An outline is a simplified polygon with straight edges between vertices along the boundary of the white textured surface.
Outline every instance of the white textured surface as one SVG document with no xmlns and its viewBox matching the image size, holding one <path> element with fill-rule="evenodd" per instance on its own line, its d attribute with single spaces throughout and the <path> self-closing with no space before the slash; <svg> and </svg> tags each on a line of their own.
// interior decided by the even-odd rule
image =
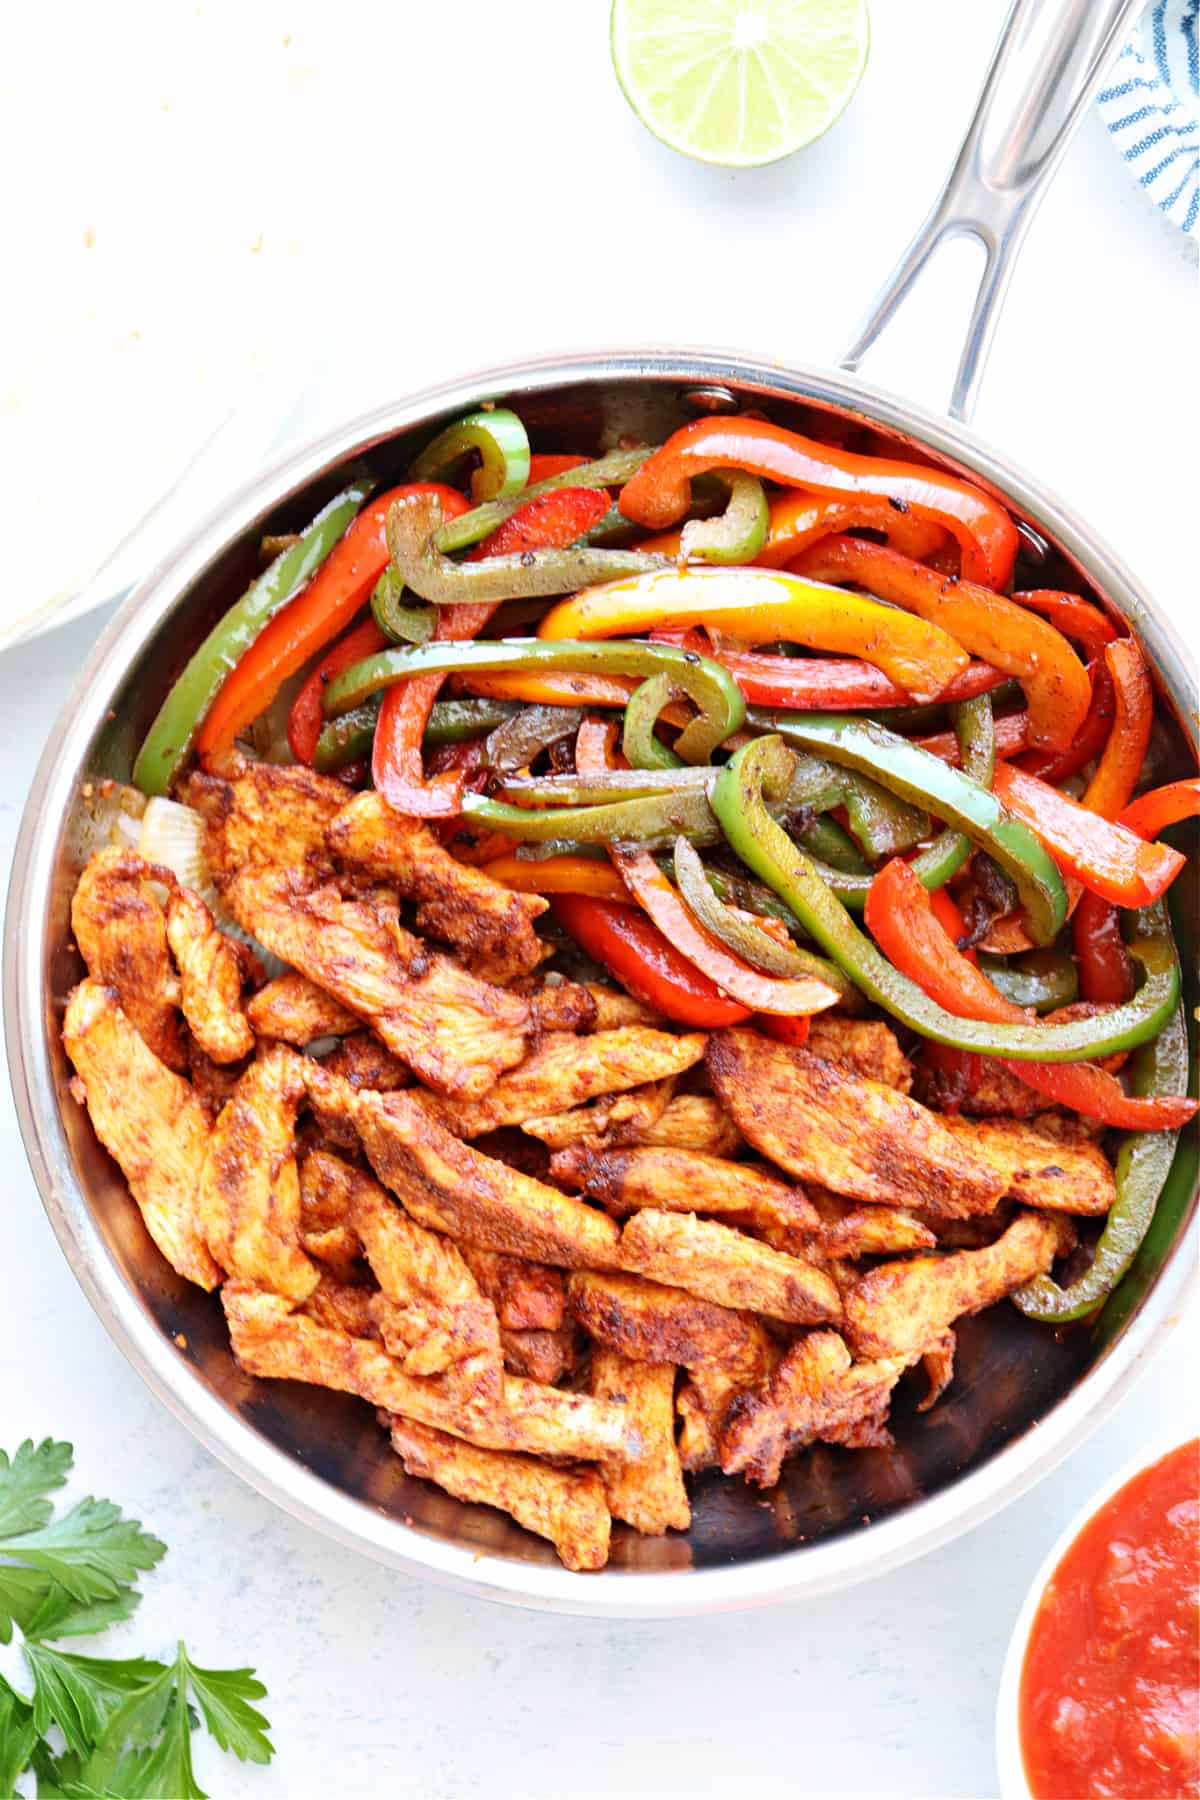
<svg viewBox="0 0 1200 1800">
<path fill-rule="evenodd" d="M 39 268 L 56 284 L 54 308 L 3 293 L 21 329 L 6 390 L 5 456 L 46 469 L 68 532 L 79 487 L 121 509 L 123 443 L 216 386 L 221 371 L 298 341 L 295 425 L 470 367 L 584 343 L 725 343 L 800 361 L 831 357 L 923 211 L 961 130 L 1003 8 L 999 0 L 875 0 L 873 60 L 853 108 L 825 141 L 787 165 L 734 176 L 686 164 L 645 137 L 610 81 L 600 0 L 525 0 L 448 8 L 220 4 L 136 7 L 24 9 L 0 79 L 8 121 L 22 124 L 24 183 L 9 185 L 26 272 Z M 1025 1583 L 1060 1526 L 1108 1471 L 1194 1412 L 1200 1319 L 1191 1314 L 1138 1388 L 1088 1445 L 1007 1513 L 925 1561 L 848 1594 L 750 1616 L 640 1625 L 525 1616 L 436 1591 L 335 1550 L 240 1487 L 151 1400 L 92 1318 L 43 1221 L 5 1093 L 0 1101 L 0 1155 L 9 1173 L 0 1297 L 0 1445 L 50 1433 L 75 1440 L 80 1487 L 114 1495 L 172 1546 L 127 1642 L 156 1652 L 182 1630 L 201 1659 L 255 1662 L 267 1682 L 279 1756 L 270 1773 L 202 1756 L 203 1783 L 219 1797 L 415 1794 L 426 1800 L 540 1800 L 778 1788 L 821 1795 L 982 1796 L 996 1791 L 990 1732 L 995 1683 Z M 1195 400 L 1193 272 L 1180 243 L 1131 189 L 1097 123 L 1088 122 L 1039 218 L 1016 276 L 976 425 L 1073 499 L 1186 625 L 1194 504 L 1183 429 Z M 0 852 L 6 865 L 35 759 L 96 627 L 88 620 L 0 657 Z M 95 405 L 114 373 L 84 341 L 88 322 L 144 308 L 161 343 L 188 337 L 195 360 L 166 358 L 171 379 L 132 380 L 126 407 Z M 958 319 L 947 279 L 870 373 L 934 400 L 946 388 Z M 90 21 L 105 39 L 53 64 L 54 105 L 46 105 L 50 43 Z M 6 581 L 23 570 L 20 509 L 9 513 Z M 79 423 L 70 463 L 57 463 L 68 421 Z M 475 267 L 464 252 L 473 235 L 488 247 Z"/>
</svg>

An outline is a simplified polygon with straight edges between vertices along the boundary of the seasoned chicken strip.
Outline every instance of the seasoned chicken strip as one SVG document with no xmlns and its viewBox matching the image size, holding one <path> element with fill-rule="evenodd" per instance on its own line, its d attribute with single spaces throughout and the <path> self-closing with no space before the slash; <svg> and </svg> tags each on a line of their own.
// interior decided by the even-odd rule
<svg viewBox="0 0 1200 1800">
<path fill-rule="evenodd" d="M 545 983 L 531 989 L 529 995 L 532 1010 L 533 1028 L 536 1033 L 591 1031 L 595 1026 L 598 1010 L 592 992 L 586 987 L 573 981 L 548 979 Z"/>
<path fill-rule="evenodd" d="M 470 1138 L 500 1126 L 516 1124 L 575 1106 L 598 1095 L 631 1088 L 678 1073 L 697 1064 L 704 1054 L 705 1036 L 697 1032 L 678 1036 L 637 1025 L 583 1037 L 551 1033 L 538 1041 L 517 1067 L 496 1081 L 481 1098 L 459 1098 L 438 1102 L 439 1116 L 460 1136 Z"/>
<path fill-rule="evenodd" d="M 842 1308 L 836 1285 L 823 1269 L 779 1252 L 733 1228 L 687 1214 L 670 1214 L 646 1209 L 628 1220 L 622 1231 L 619 1250 L 621 1268 L 686 1290 L 725 1307 L 756 1312 L 788 1322 L 804 1324 L 840 1319 Z"/>
<path fill-rule="evenodd" d="M 179 1274 L 209 1291 L 218 1285 L 222 1276 L 201 1235 L 197 1211 L 199 1176 L 211 1128 L 209 1114 L 187 1081 L 165 1066 L 154 1054 L 119 1004 L 115 990 L 86 979 L 70 995 L 64 1020 L 63 1045 L 78 1074 L 71 1091 L 85 1103 L 97 1137 L 120 1166 L 154 1243 Z"/>
<path fill-rule="evenodd" d="M 323 1110 L 351 1119 L 374 1171 L 419 1222 L 471 1245 L 558 1266 L 611 1267 L 616 1265 L 618 1229 L 612 1220 L 580 1202 L 471 1148 L 453 1136 L 421 1101 L 405 1091 L 382 1096 L 368 1091 L 357 1093 L 313 1064 L 309 1066 L 310 1093 Z"/>
<path fill-rule="evenodd" d="M 1005 1192 L 1032 1207 L 1088 1216 L 1106 1214 L 1116 1199 L 1115 1174 L 1102 1150 L 1095 1143 L 1055 1140 L 1036 1123 L 1024 1123 L 1015 1119 L 950 1119 L 945 1122 L 953 1135 L 971 1151 L 987 1160 L 1005 1180 Z"/>
<path fill-rule="evenodd" d="M 508 1373 L 551 1385 L 574 1373 L 580 1363 L 582 1339 L 573 1324 L 555 1330 L 541 1329 L 501 1330 L 501 1345 L 505 1368 Z"/>
<path fill-rule="evenodd" d="M 577 1144 L 556 1152 L 549 1165 L 552 1176 L 588 1199 L 601 1202 L 612 1215 L 622 1217 L 646 1207 L 667 1211 L 729 1216 L 743 1223 L 812 1232 L 820 1226 L 819 1217 L 802 1192 L 764 1169 L 685 1150 L 638 1146 L 596 1150 Z"/>
<path fill-rule="evenodd" d="M 227 902 L 239 923 L 284 960 L 376 1027 L 385 1044 L 426 1082 L 440 1091 L 471 1097 L 482 1094 L 502 1071 L 522 1060 L 529 1021 L 529 1002 L 474 978 L 440 953 L 431 953 L 399 925 L 394 908 L 342 900 L 333 888 L 305 892 L 303 880 L 275 870 L 251 870 L 236 877 L 227 888 Z"/>
<path fill-rule="evenodd" d="M 407 1216 L 381 1186 L 364 1171 L 347 1168 L 351 1191 L 350 1220 L 382 1292 L 372 1310 L 385 1344 L 409 1375 L 439 1375 L 464 1362 L 471 1366 L 467 1374 L 473 1393 L 499 1395 L 501 1372 L 499 1328 L 495 1307 L 482 1293 L 459 1251 L 448 1239 L 426 1229 Z"/>
<path fill-rule="evenodd" d="M 881 1021 L 851 1019 L 839 1015 L 819 1014 L 812 1019 L 807 1044 L 810 1053 L 825 1060 L 837 1063 L 864 1077 L 880 1082 L 905 1094 L 911 1090 L 914 1068 L 903 1052 L 894 1031 Z"/>
<path fill-rule="evenodd" d="M 388 1092 L 411 1085 L 412 1076 L 403 1063 L 370 1031 L 355 1030 L 345 1037 L 322 1061 L 322 1067 L 329 1073 L 344 1079 L 355 1089 L 366 1088 L 381 1092 Z"/>
<path fill-rule="evenodd" d="M 643 1002 L 622 990 L 601 982 L 590 982 L 585 984 L 595 1003 L 596 1010 L 592 1030 L 605 1031 L 636 1025 L 663 1027 L 666 1023 L 662 1017 Z"/>
<path fill-rule="evenodd" d="M 239 946 L 217 928 L 207 904 L 192 889 L 176 886 L 168 896 L 166 915 L 167 938 L 179 972 L 182 1010 L 189 1028 L 201 1048 L 215 1063 L 231 1063 L 249 1055 L 254 1047 L 254 1035 L 242 1009 L 243 958 Z"/>
<path fill-rule="evenodd" d="M 819 1222 L 806 1242 L 809 1250 L 830 1258 L 848 1258 L 934 1248 L 937 1241 L 935 1232 L 913 1212 L 903 1208 L 884 1205 L 856 1205 L 827 1190 L 810 1186 L 806 1191 Z M 803 1254 L 803 1246 L 797 1243 L 797 1252 Z"/>
<path fill-rule="evenodd" d="M 565 1282 L 561 1270 L 525 1259 L 465 1245 L 462 1254 L 481 1290 L 495 1306 L 501 1327 L 514 1331 L 539 1330 L 555 1331 L 562 1325 L 565 1311 Z"/>
<path fill-rule="evenodd" d="M 799 1338 L 787 1351 L 759 1393 L 744 1393 L 731 1400 L 719 1434 L 720 1465 L 726 1474 L 743 1473 L 763 1489 L 777 1484 L 784 1458 L 793 1451 L 818 1440 L 854 1448 L 890 1445 L 892 1440 L 886 1426 L 891 1393 L 905 1365 L 904 1358 L 854 1364 L 842 1338 L 834 1331 L 817 1331 Z"/>
<path fill-rule="evenodd" d="M 321 1274 L 300 1246 L 301 1210 L 294 1141 L 296 1117 L 305 1092 L 303 1065 L 296 1053 L 276 1043 L 249 1066 L 212 1129 L 200 1173 L 198 1208 L 199 1227 L 216 1262 L 231 1276 L 299 1304 L 313 1293 Z"/>
<path fill-rule="evenodd" d="M 609 1348 L 597 1347 L 592 1355 L 591 1390 L 598 1398 L 624 1401 L 635 1421 L 643 1444 L 639 1455 L 627 1461 L 609 1460 L 600 1472 L 610 1512 L 645 1535 L 661 1536 L 668 1530 L 686 1530 L 690 1526 L 691 1513 L 674 1435 L 674 1368 L 671 1364 L 634 1361 Z"/>
<path fill-rule="evenodd" d="M 465 1396 L 442 1379 L 408 1376 L 381 1345 L 320 1324 L 288 1309 L 286 1301 L 230 1281 L 221 1291 L 235 1356 L 248 1373 L 261 1377 L 298 1380 L 358 1395 L 376 1406 L 490 1448 L 585 1460 L 636 1454 L 641 1440 L 624 1406 L 510 1376 L 504 1378 L 500 1405 L 482 1396 Z"/>
<path fill-rule="evenodd" d="M 674 1092 L 676 1077 L 670 1076 L 658 1081 L 651 1081 L 618 1093 L 604 1095 L 586 1104 L 561 1112 L 525 1119 L 520 1126 L 522 1130 L 553 1149 L 577 1144 L 599 1149 L 615 1143 L 638 1142 L 663 1114 Z"/>
<path fill-rule="evenodd" d="M 600 1476 L 594 1471 L 553 1468 L 531 1457 L 478 1448 L 440 1432 L 393 1415 L 388 1420 L 393 1446 L 409 1475 L 432 1481 L 459 1500 L 493 1506 L 509 1514 L 526 1529 L 550 1540 L 564 1565 L 574 1572 L 600 1569 L 607 1563 L 611 1521 Z"/>
<path fill-rule="evenodd" d="M 182 798 L 203 815 L 206 822 L 205 861 L 220 886 L 244 869 L 266 864 L 288 871 L 307 871 L 310 877 L 327 875 L 332 867 L 325 843 L 325 828 L 346 804 L 346 788 L 339 782 L 301 765 L 280 765 L 246 761 L 230 780 L 198 772 L 189 776 Z"/>
<path fill-rule="evenodd" d="M 673 1287 L 632 1275 L 577 1271 L 567 1277 L 568 1304 L 575 1317 L 594 1340 L 635 1360 L 679 1364 L 693 1370 L 705 1366 L 721 1366 L 752 1374 L 760 1365 L 766 1334 L 758 1320 Z"/>
<path fill-rule="evenodd" d="M 156 869 L 128 850 L 111 847 L 95 852 L 82 871 L 72 899 L 71 922 L 76 943 L 93 980 L 115 990 L 122 1010 L 158 1060 L 179 1073 L 187 1068 L 187 1056 L 179 1024 L 180 987 L 169 953 L 164 911 L 150 883 L 169 886 L 174 880 L 168 871 Z"/>
<path fill-rule="evenodd" d="M 1004 1191 L 1005 1181 L 990 1162 L 955 1138 L 943 1120 L 891 1087 L 865 1078 L 803 1050 L 781 1045 L 750 1031 L 729 1029 L 710 1038 L 706 1064 L 718 1094 L 748 1141 L 782 1168 L 854 1199 L 903 1206 L 919 1203 L 925 1211 L 953 1218 L 990 1210 Z"/>
<path fill-rule="evenodd" d="M 379 1297 L 377 1289 L 370 1285 L 349 1283 L 326 1272 L 317 1287 L 305 1302 L 302 1310 L 305 1316 L 322 1325 L 360 1338 L 378 1339 L 380 1334 L 373 1310 L 373 1304 Z"/>
<path fill-rule="evenodd" d="M 859 1278 L 845 1296 L 845 1337 L 859 1358 L 900 1356 L 913 1361 L 938 1342 L 957 1318 L 983 1310 L 1049 1269 L 1057 1255 L 1064 1253 L 1072 1238 L 1065 1221 L 1034 1212 L 1022 1212 L 995 1243 L 980 1249 L 881 1264 Z"/>
<path fill-rule="evenodd" d="M 389 883 L 402 898 L 416 902 L 416 926 L 421 932 L 457 947 L 473 971 L 503 985 L 536 967 L 552 950 L 535 933 L 532 922 L 548 908 L 543 897 L 511 891 L 478 868 L 460 862 L 448 853 L 424 822 L 393 812 L 381 794 L 371 791 L 359 794 L 337 814 L 326 830 L 326 844 L 336 858 Z"/>
<path fill-rule="evenodd" d="M 637 1141 L 646 1145 L 658 1145 L 694 1151 L 716 1156 L 731 1156 L 743 1145 L 742 1135 L 717 1098 L 711 1095 L 683 1094 L 671 1099 L 658 1120 L 642 1129 Z"/>
<path fill-rule="evenodd" d="M 255 1035 L 279 1040 L 302 1048 L 312 1041 L 328 1036 L 340 1037 L 361 1032 L 362 1023 L 359 1017 L 304 975 L 289 971 L 264 984 L 248 1001 L 246 1016 Z"/>
<path fill-rule="evenodd" d="M 320 1260 L 332 1274 L 343 1281 L 351 1281 L 357 1275 L 362 1248 L 357 1235 L 349 1222 L 356 1170 L 340 1158 L 322 1149 L 313 1149 L 304 1156 L 299 1165 L 301 1220 L 301 1244 L 307 1254 Z"/>
</svg>

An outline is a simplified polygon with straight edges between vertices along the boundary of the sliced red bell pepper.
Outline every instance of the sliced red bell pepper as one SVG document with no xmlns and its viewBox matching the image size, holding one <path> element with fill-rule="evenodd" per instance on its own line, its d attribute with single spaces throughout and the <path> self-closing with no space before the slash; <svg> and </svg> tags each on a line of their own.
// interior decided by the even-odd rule
<svg viewBox="0 0 1200 1800">
<path fill-rule="evenodd" d="M 431 674 L 393 685 L 385 692 L 376 727 L 372 764 L 373 783 L 396 812 L 427 818 L 451 818 L 460 811 L 464 784 L 462 772 L 451 768 L 427 779 L 423 762 L 422 743 L 429 716 L 445 677 Z M 607 497 L 591 489 L 567 488 L 550 491 L 517 509 L 471 552 L 468 561 L 539 548 L 561 548 L 571 543 L 608 509 Z M 474 638 L 493 616 L 499 603 L 453 605 L 440 608 L 435 637 L 443 642 Z M 443 507 L 445 517 L 455 517 L 468 508 L 458 494 L 454 508 Z"/>
<path fill-rule="evenodd" d="M 1056 787 L 1101 754 L 1112 730 L 1116 704 L 1112 678 L 1102 655 L 1088 664 L 1087 671 L 1091 684 L 1091 698 L 1087 716 L 1072 744 L 1065 750 L 1051 754 L 1033 750 L 1021 758 L 1020 767 Z"/>
<path fill-rule="evenodd" d="M 753 1015 L 752 1023 L 768 1037 L 796 1048 L 803 1047 L 807 1042 L 811 1029 L 811 1015 L 790 1016 L 777 1014 L 762 1013 Z"/>
<path fill-rule="evenodd" d="M 874 665 L 851 658 L 788 657 L 726 648 L 715 629 L 711 646 L 698 629 L 682 630 L 651 630 L 650 640 L 676 643 L 710 657 L 731 672 L 750 704 L 803 711 L 858 710 L 908 706 L 912 697 Z M 1004 683 L 1007 675 L 975 660 L 940 692 L 939 703 L 971 699 Z"/>
<path fill-rule="evenodd" d="M 1016 529 L 1004 506 L 979 489 L 956 478 L 918 464 L 850 453 L 818 442 L 762 420 L 739 417 L 698 420 L 676 432 L 625 485 L 618 502 L 623 515 L 652 530 L 661 530 L 681 520 L 689 505 L 692 478 L 713 468 L 732 467 L 781 484 L 826 494 L 872 496 L 906 505 L 917 518 L 942 526 L 960 542 L 963 575 L 999 589 L 1011 576 L 1018 541 Z"/>
<path fill-rule="evenodd" d="M 1121 823 L 1141 837 L 1152 839 L 1169 826 L 1186 818 L 1200 816 L 1200 777 L 1189 777 L 1154 789 L 1138 797 L 1121 813 Z"/>
<path fill-rule="evenodd" d="M 1008 809 L 1025 822 L 1046 845 L 1061 868 L 1092 891 L 1120 906 L 1140 907 L 1162 895 L 1184 865 L 1184 856 L 1167 846 L 1145 842 L 1122 824 L 1099 818 L 1059 790 L 1009 763 L 997 763 L 993 789 Z"/>
<path fill-rule="evenodd" d="M 551 909 L 566 931 L 592 956 L 604 965 L 629 992 L 667 1017 L 696 1028 L 716 1028 L 749 1019 L 751 1010 L 727 999 L 712 981 L 686 959 L 636 905 L 576 894 L 556 894 L 551 900 Z"/>
<path fill-rule="evenodd" d="M 994 721 L 995 756 L 999 758 L 1009 758 L 1024 750 L 1028 742 L 1028 714 L 1023 711 L 1013 714 L 1003 715 Z M 955 731 L 946 731 L 913 740 L 923 749 L 956 767 L 961 766 L 961 747 Z"/>
<path fill-rule="evenodd" d="M 414 483 L 393 489 L 373 500 L 359 513 L 305 588 L 273 617 L 228 676 L 197 734 L 196 747 L 201 760 L 214 760 L 230 749 L 239 733 L 269 706 L 283 683 L 350 623 L 390 560 L 385 535 L 387 512 L 395 500 L 414 494 L 437 495 L 449 517 L 467 509 L 467 503 L 456 490 L 439 483 Z"/>
<path fill-rule="evenodd" d="M 1117 639 L 1105 647 L 1104 661 L 1114 689 L 1115 715 L 1108 741 L 1082 799 L 1082 806 L 1106 819 L 1116 819 L 1128 803 L 1139 778 L 1149 744 L 1154 708 L 1153 691 L 1149 671 L 1137 643 L 1129 637 Z"/>
<path fill-rule="evenodd" d="M 321 731 L 325 723 L 322 705 L 323 690 L 333 676 L 385 646 L 388 641 L 373 619 L 367 619 L 347 633 L 329 652 L 307 678 L 292 705 L 288 725 L 288 742 L 298 762 L 312 766 Z"/>
<path fill-rule="evenodd" d="M 927 994 L 959 1018 L 1018 1024 L 1028 1018 L 1023 1009 L 1000 994 L 985 974 L 966 957 L 934 913 L 929 894 L 905 863 L 895 858 L 876 874 L 866 901 L 866 924 L 885 955 Z M 1091 1063 L 1042 1064 L 999 1057 L 1001 1065 L 1046 1097 L 1109 1125 L 1132 1130 L 1176 1129 L 1196 1114 L 1197 1102 L 1186 1096 L 1128 1097 L 1112 1075 Z"/>
<path fill-rule="evenodd" d="M 822 581 L 859 584 L 876 596 L 944 628 L 967 651 L 1021 681 L 1028 704 L 1031 743 L 1058 751 L 1069 746 L 1086 718 L 1092 691 L 1084 666 L 1061 633 L 1044 620 L 1001 595 L 966 580 L 944 576 L 886 547 L 857 538 L 832 536 L 810 547 L 793 565 L 794 571 Z"/>
<path fill-rule="evenodd" d="M 1014 602 L 1041 614 L 1065 636 L 1083 647 L 1087 661 L 1092 662 L 1102 657 L 1105 645 L 1113 641 L 1118 635 L 1116 628 L 1105 614 L 1093 604 L 1080 596 L 1055 590 L 1023 590 L 1012 595 Z"/>
<path fill-rule="evenodd" d="M 527 486 L 532 487 L 545 480 L 550 479 L 585 464 L 589 459 L 579 455 L 556 453 L 530 453 Z"/>
<path fill-rule="evenodd" d="M 1074 951 L 1079 969 L 1081 993 L 1086 1000 L 1118 1004 L 1129 998 L 1134 990 L 1132 967 L 1122 938 L 1117 908 L 1098 896 L 1089 892 L 1082 897 L 1073 922 Z M 1150 839 L 1171 824 L 1200 814 L 1200 778 L 1190 777 L 1148 792 L 1126 807 L 1120 816 L 1120 823 L 1140 837 Z"/>
</svg>

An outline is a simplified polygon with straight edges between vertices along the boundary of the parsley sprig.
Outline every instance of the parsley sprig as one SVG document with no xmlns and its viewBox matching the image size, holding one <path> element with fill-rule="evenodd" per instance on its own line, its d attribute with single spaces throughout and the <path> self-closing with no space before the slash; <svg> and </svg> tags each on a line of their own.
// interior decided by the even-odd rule
<svg viewBox="0 0 1200 1800">
<path fill-rule="evenodd" d="M 64 1485 L 73 1462 L 71 1445 L 47 1440 L 37 1446 L 27 1439 L 11 1459 L 0 1450 L 0 1643 L 9 1644 L 17 1627 L 33 1691 L 21 1694 L 0 1675 L 0 1800 L 15 1794 L 17 1779 L 32 1770 L 41 1800 L 207 1800 L 192 1771 L 191 1735 L 202 1721 L 220 1748 L 242 1759 L 265 1764 L 273 1755 L 265 1718 L 253 1704 L 267 1693 L 251 1669 L 211 1670 L 193 1663 L 181 1641 L 172 1660 L 95 1658 L 54 1647 L 63 1639 L 96 1633 L 131 1616 L 141 1599 L 136 1579 L 156 1566 L 167 1547 L 109 1502 L 86 1498 L 55 1520 L 53 1494 Z"/>
</svg>

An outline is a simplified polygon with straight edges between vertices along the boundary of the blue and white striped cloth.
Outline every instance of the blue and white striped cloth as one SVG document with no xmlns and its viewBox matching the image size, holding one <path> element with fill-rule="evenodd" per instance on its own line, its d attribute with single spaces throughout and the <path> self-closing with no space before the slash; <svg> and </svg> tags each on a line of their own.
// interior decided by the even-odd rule
<svg viewBox="0 0 1200 1800">
<path fill-rule="evenodd" d="M 1200 214 L 1200 64 L 1197 42 L 1197 16 L 1200 0 L 1153 0 L 1113 67 L 1109 81 L 1097 96 L 1101 116 L 1132 174 L 1161 212 L 1184 232 L 1194 234 Z"/>
</svg>

